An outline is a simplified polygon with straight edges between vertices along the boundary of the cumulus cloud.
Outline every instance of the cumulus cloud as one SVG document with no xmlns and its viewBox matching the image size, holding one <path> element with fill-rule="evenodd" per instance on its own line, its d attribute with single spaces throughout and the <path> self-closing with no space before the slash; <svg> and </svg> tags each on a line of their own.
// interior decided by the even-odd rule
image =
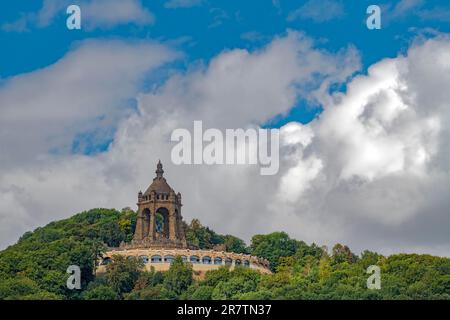
<svg viewBox="0 0 450 320">
<path fill-rule="evenodd" d="M 352 47 L 334 54 L 318 49 L 312 40 L 297 32 L 290 32 L 285 36 L 276 38 L 265 48 L 255 51 L 236 49 L 223 52 L 204 65 L 198 63 L 182 73 L 175 73 L 156 89 L 138 95 L 137 111 L 119 122 L 113 141 L 108 151 L 94 156 L 47 154 L 39 158 L 29 157 L 19 165 L 0 170 L 1 245 L 12 243 L 22 232 L 57 218 L 67 217 L 77 211 L 102 206 L 119 208 L 133 205 L 139 189 L 145 189 L 151 181 L 156 161 L 160 158 L 165 166 L 167 179 L 174 189 L 183 193 L 183 215 L 186 220 L 196 217 L 219 232 L 235 234 L 248 240 L 251 235 L 285 229 L 294 237 L 319 244 L 347 243 L 356 251 L 367 248 L 387 253 L 416 250 L 447 255 L 450 248 L 448 233 L 450 223 L 448 189 L 450 185 L 449 168 L 449 83 L 450 39 L 442 37 L 413 45 L 406 55 L 377 62 L 365 73 L 349 79 L 359 67 L 358 55 Z M 177 128 L 192 129 L 194 120 L 202 120 L 205 128 L 244 128 L 258 126 L 275 116 L 292 108 L 301 99 L 320 103 L 325 111 L 310 124 L 290 123 L 281 128 L 280 171 L 276 176 L 259 176 L 259 167 L 248 165 L 228 166 L 172 165 L 170 158 L 170 133 Z M 347 82 L 347 91 L 329 94 L 330 84 Z"/>
<path fill-rule="evenodd" d="M 109 29 L 118 25 L 131 24 L 142 26 L 143 25 L 149 25 L 153 23 L 155 19 L 153 14 L 143 6 L 140 0 L 82 0 L 76 3 L 81 8 L 82 28 L 89 31 L 97 28 L 104 29 Z M 66 16 L 66 8 L 74 2 L 68 0 L 62 0 L 58 1 L 48 0 L 44 0 L 42 7 L 38 12 L 32 12 L 23 14 L 18 20 L 4 23 L 1 28 L 5 31 L 10 31 L 21 32 L 28 31 L 32 26 L 41 28 L 46 27 L 52 23 L 56 17 L 61 15 Z"/>
<path fill-rule="evenodd" d="M 147 72 L 158 67 L 176 57 L 176 53 L 160 45 L 148 42 L 96 41 L 90 40 L 81 43 L 55 64 L 33 72 L 16 76 L 5 80 L 0 87 L 0 144 L 5 151 L 0 154 L 3 168 L 24 163 L 31 157 L 47 154 L 49 151 L 60 152 L 70 148 L 76 134 L 90 131 L 106 133 L 116 125 L 117 120 L 130 112 L 129 100 L 135 96 L 140 88 L 140 83 Z"/>
<path fill-rule="evenodd" d="M 282 180 L 279 191 L 297 195 L 297 202 L 309 207 L 308 211 L 327 218 L 322 223 L 335 226 L 349 242 L 363 241 L 360 246 L 389 248 L 394 243 L 399 250 L 408 250 L 412 244 L 423 249 L 433 236 L 427 235 L 432 229 L 441 230 L 436 217 L 448 216 L 448 200 L 444 197 L 439 200 L 433 195 L 450 182 L 448 172 L 448 133 L 449 96 L 444 88 L 449 84 L 447 59 L 450 53 L 450 45 L 448 37 L 412 46 L 407 55 L 381 61 L 370 68 L 367 75 L 355 77 L 348 85 L 346 94 L 335 94 L 334 101 L 324 105 L 324 110 L 319 119 L 308 125 L 314 132 L 308 157 L 316 157 L 322 161 L 324 167 L 311 183 L 309 193 L 301 182 L 295 186 L 296 175 L 288 170 Z M 444 254 L 448 254 L 449 239 L 442 234 L 439 243 L 428 243 L 428 251 Z M 300 168 L 308 167 L 307 157 L 302 155 L 298 161 Z M 426 231 L 421 234 L 419 220 Z M 311 177 L 307 176 L 301 180 L 306 182 Z M 279 198 L 280 205 L 285 202 L 283 198 Z M 290 211 L 297 211 L 294 205 Z M 431 66 L 430 61 L 437 62 Z"/>
</svg>

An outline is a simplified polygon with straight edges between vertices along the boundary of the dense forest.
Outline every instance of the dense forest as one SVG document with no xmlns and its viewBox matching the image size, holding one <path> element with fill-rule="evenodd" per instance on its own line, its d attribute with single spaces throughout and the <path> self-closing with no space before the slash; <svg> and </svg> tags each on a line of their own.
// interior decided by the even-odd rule
<svg viewBox="0 0 450 320">
<path fill-rule="evenodd" d="M 136 213 L 131 210 L 93 209 L 24 234 L 17 243 L 0 252 L 0 299 L 194 299 L 198 300 L 205 299 L 450 299 L 450 259 L 428 255 L 408 254 L 398 254 L 387 257 L 368 251 L 356 256 L 346 245 L 336 244 L 330 251 L 326 248 L 293 239 L 283 232 L 277 232 L 265 235 L 254 235 L 249 246 L 240 239 L 230 235 L 221 235 L 193 220 L 186 228 L 187 240 L 201 248 L 210 248 L 221 243 L 228 251 L 254 254 L 269 259 L 273 274 L 263 275 L 248 268 L 238 267 L 231 271 L 224 266 L 215 271 L 208 271 L 203 280 L 194 280 L 191 265 L 177 257 L 167 272 L 144 271 L 140 260 L 117 257 L 107 266 L 107 271 L 103 276 L 94 277 L 95 257 L 109 246 L 117 246 L 123 241 L 131 241 L 136 220 Z M 65 271 L 69 265 L 81 266 L 82 278 L 82 290 L 70 290 L 65 286 L 69 275 Z M 365 271 L 370 264 L 381 267 L 381 290 L 368 290 L 366 284 L 368 275 Z"/>
</svg>

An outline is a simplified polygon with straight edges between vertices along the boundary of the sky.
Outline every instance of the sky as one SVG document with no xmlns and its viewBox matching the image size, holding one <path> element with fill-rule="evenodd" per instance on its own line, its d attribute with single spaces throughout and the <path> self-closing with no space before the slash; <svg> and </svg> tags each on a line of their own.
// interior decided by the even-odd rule
<svg viewBox="0 0 450 320">
<path fill-rule="evenodd" d="M 91 208 L 135 208 L 138 191 L 146 189 L 152 180 L 157 161 L 161 158 L 169 184 L 183 195 L 183 218 L 188 221 L 195 217 L 219 233 L 233 234 L 249 241 L 252 235 L 282 230 L 300 240 L 321 245 L 346 244 L 357 253 L 367 249 L 384 253 L 413 252 L 450 256 L 450 201 L 448 195 L 450 184 L 450 5 L 447 1 L 406 0 L 396 1 L 331 0 L 313 1 L 262 0 L 258 1 L 168 0 L 71 0 L 1 1 L 0 13 L 0 249 L 12 244 L 25 232 Z M 261 176 L 255 166 L 174 165 L 171 160 L 171 132 L 177 128 L 192 128 L 194 120 L 201 120 L 208 128 L 280 128 L 280 171 L 274 176 Z M 68 30 L 66 9 L 72 3 L 81 8 L 81 30 Z M 366 25 L 368 5 L 381 7 L 381 29 L 369 30 Z"/>
</svg>

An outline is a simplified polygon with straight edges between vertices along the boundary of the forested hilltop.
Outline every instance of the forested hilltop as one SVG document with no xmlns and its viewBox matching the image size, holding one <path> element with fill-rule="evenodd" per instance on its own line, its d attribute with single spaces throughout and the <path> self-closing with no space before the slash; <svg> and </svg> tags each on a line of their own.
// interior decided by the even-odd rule
<svg viewBox="0 0 450 320">
<path fill-rule="evenodd" d="M 203 280 L 193 280 L 190 265 L 176 259 L 168 272 L 143 272 L 140 260 L 129 260 L 118 257 L 109 264 L 105 275 L 94 277 L 94 258 L 108 246 L 117 246 L 123 241 L 131 241 L 136 221 L 136 213 L 131 210 L 93 209 L 24 234 L 17 243 L 0 252 L 0 299 L 450 299 L 450 259 L 428 255 L 400 254 L 385 257 L 374 252 L 365 251 L 357 257 L 346 245 L 336 244 L 330 251 L 314 244 L 310 245 L 291 238 L 285 233 L 277 232 L 265 235 L 254 235 L 248 248 L 242 240 L 230 235 L 221 235 L 193 220 L 186 228 L 187 239 L 201 248 L 209 248 L 222 243 L 228 251 L 247 253 L 269 259 L 273 275 L 262 275 L 248 268 L 239 267 L 230 272 L 225 266 L 216 271 L 209 271 Z M 82 290 L 70 290 L 66 288 L 66 281 L 69 275 L 65 271 L 69 265 L 79 265 L 82 272 Z M 381 267 L 381 290 L 369 290 L 366 286 L 368 275 L 366 270 L 371 264 Z"/>
</svg>

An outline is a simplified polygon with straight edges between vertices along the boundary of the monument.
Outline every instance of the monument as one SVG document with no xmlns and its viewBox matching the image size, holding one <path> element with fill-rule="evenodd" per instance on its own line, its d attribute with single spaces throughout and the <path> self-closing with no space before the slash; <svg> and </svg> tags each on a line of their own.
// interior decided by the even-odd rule
<svg viewBox="0 0 450 320">
<path fill-rule="evenodd" d="M 181 194 L 174 191 L 169 185 L 163 175 L 164 171 L 160 160 L 157 165 L 156 176 L 151 184 L 145 192 L 146 193 L 139 192 L 138 197 L 138 214 L 135 233 L 132 244 L 144 247 L 159 247 L 186 248 L 188 247 L 185 236 L 181 213 Z"/>
<path fill-rule="evenodd" d="M 145 192 L 139 192 L 137 204 L 138 208 L 136 226 L 133 238 L 130 243 L 122 243 L 118 248 L 109 248 L 98 260 L 96 272 L 101 273 L 106 271 L 106 267 L 115 255 L 120 255 L 128 257 L 138 257 L 144 264 L 146 270 L 153 268 L 157 271 L 167 271 L 176 256 L 181 256 L 183 261 L 191 263 L 193 267 L 194 276 L 201 277 L 206 271 L 217 269 L 221 266 L 228 266 L 232 268 L 240 266 L 255 269 L 262 273 L 271 273 L 268 260 L 246 254 L 230 252 L 226 251 L 223 245 L 212 249 L 201 249 L 187 242 L 185 232 L 185 224 L 181 215 L 182 201 L 181 194 L 174 191 L 167 182 L 165 177 L 162 163 L 158 161 L 155 178 Z"/>
</svg>

